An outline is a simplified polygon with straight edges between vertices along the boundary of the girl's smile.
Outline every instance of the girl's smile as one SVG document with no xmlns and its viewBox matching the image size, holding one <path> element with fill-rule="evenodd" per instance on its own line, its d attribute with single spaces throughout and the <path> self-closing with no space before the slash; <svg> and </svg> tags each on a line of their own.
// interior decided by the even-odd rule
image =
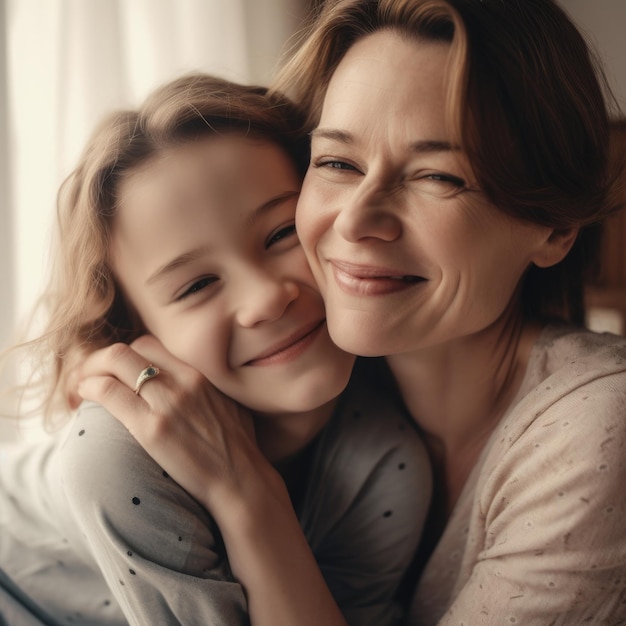
<svg viewBox="0 0 626 626">
<path fill-rule="evenodd" d="M 170 148 L 134 171 L 120 184 L 120 209 L 115 218 L 112 247 L 115 272 L 125 294 L 149 331 L 175 356 L 201 371 L 219 390 L 258 413 L 310 411 L 335 398 L 346 386 L 354 359 L 337 348 L 328 336 L 323 302 L 295 232 L 295 212 L 300 183 L 295 167 L 281 148 L 269 142 L 230 133 L 205 138 Z"/>
</svg>

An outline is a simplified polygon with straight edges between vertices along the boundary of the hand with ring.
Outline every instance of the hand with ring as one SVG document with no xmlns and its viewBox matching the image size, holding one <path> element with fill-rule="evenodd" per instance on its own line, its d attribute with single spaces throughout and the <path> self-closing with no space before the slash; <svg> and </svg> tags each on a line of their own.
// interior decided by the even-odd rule
<svg viewBox="0 0 626 626">
<path fill-rule="evenodd" d="M 153 336 L 145 335 L 130 345 L 116 344 L 96 351 L 87 357 L 74 375 L 80 381 L 76 385 L 80 398 L 99 403 L 124 424 L 139 443 L 168 474 L 208 508 L 219 523 L 223 498 L 248 497 L 244 492 L 250 482 L 249 476 L 260 473 L 272 483 L 274 470 L 256 446 L 252 418 L 248 411 L 213 387 L 205 377 L 196 370 L 173 356 Z"/>
</svg>

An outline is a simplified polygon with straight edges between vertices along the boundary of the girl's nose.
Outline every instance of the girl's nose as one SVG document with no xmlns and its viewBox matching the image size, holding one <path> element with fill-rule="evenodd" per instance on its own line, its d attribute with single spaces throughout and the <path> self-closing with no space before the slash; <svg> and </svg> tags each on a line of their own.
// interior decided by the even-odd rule
<svg viewBox="0 0 626 626">
<path fill-rule="evenodd" d="M 298 298 L 300 290 L 296 282 L 283 277 L 274 277 L 264 272 L 255 272 L 245 286 L 243 286 L 239 304 L 236 315 L 237 321 L 242 327 L 250 328 L 262 323 L 277 320 L 284 314 L 290 303 Z"/>
<path fill-rule="evenodd" d="M 393 241 L 401 235 L 403 224 L 394 210 L 394 199 L 392 193 L 378 191 L 360 186 L 353 191 L 344 201 L 335 220 L 334 226 L 338 233 L 347 241 L 354 242 L 367 238 L 372 238 L 384 241 Z"/>
</svg>

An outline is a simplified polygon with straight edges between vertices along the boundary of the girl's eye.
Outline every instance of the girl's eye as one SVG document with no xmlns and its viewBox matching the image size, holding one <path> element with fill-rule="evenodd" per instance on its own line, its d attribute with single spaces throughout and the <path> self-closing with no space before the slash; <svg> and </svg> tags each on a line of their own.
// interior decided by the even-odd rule
<svg viewBox="0 0 626 626">
<path fill-rule="evenodd" d="M 272 246 L 281 241 L 285 239 L 296 235 L 296 227 L 294 223 L 281 228 L 275 232 L 266 240 L 265 244 L 265 248 L 268 249 Z"/>
<path fill-rule="evenodd" d="M 212 276 L 208 276 L 200 279 L 196 281 L 186 290 L 182 294 L 176 298 L 177 301 L 181 301 L 190 296 L 194 295 L 218 280 L 217 277 Z"/>
</svg>

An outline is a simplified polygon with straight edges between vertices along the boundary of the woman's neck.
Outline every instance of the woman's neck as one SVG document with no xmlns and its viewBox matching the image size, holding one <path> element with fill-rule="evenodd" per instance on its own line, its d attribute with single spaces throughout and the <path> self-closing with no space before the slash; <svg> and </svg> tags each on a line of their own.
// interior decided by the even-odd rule
<svg viewBox="0 0 626 626">
<path fill-rule="evenodd" d="M 388 363 L 397 381 L 407 408 L 424 433 L 436 471 L 441 472 L 448 491 L 446 507 L 449 513 L 487 440 L 512 402 L 521 384 L 530 352 L 539 331 L 521 321 L 520 316 L 504 316 L 493 325 L 479 333 L 423 350 L 388 357 Z"/>
</svg>

